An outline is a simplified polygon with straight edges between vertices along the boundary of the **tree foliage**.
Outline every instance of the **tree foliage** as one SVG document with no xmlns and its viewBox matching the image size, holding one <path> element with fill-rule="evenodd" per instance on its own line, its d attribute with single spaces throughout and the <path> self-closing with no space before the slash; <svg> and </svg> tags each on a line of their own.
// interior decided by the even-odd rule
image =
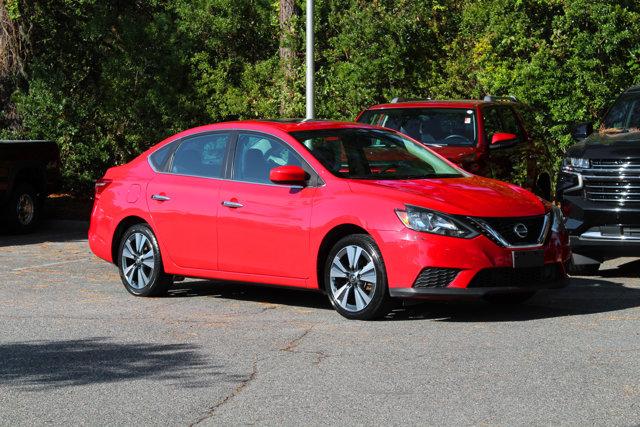
<svg viewBox="0 0 640 427">
<path fill-rule="evenodd" d="M 0 76 L 1 124 L 0 135 L 55 139 L 61 146 L 69 189 L 80 191 L 112 165 L 123 163 L 171 133 L 194 125 L 230 119 L 299 116 L 304 114 L 304 0 L 298 0 L 283 23 L 280 6 L 294 4 L 293 0 L 57 0 L 0 0 L 0 46 L 16 46 L 26 53 L 11 73 Z M 352 120 L 363 107 L 398 96 L 421 97 L 480 97 L 486 93 L 515 95 L 531 106 L 536 130 L 557 154 L 569 143 L 569 123 L 582 120 L 597 120 L 618 93 L 633 83 L 640 83 L 640 3 L 629 0 L 316 0 L 316 25 L 317 110 L 319 117 Z"/>
</svg>

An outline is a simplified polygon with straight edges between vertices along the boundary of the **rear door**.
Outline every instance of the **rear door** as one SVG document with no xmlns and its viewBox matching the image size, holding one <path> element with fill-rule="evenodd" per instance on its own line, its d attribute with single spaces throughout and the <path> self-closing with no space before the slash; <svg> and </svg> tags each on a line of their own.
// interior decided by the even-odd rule
<svg viewBox="0 0 640 427">
<path fill-rule="evenodd" d="M 219 194 L 225 171 L 225 164 L 232 136 L 231 132 L 214 132 L 191 136 L 177 142 L 165 153 L 166 159 L 159 165 L 160 169 L 147 188 L 147 201 L 157 237 L 173 262 L 184 268 L 218 270 L 217 216 L 220 207 Z"/>
<path fill-rule="evenodd" d="M 269 171 L 275 167 L 285 165 L 301 166 L 310 173 L 314 173 L 294 149 L 281 140 L 265 134 L 252 132 L 239 132 L 235 148 L 232 169 L 232 179 L 223 183 L 220 194 L 221 204 L 218 217 L 219 269 L 231 272 L 292 278 L 307 278 L 309 261 L 309 230 L 313 198 L 317 188 L 309 186 L 303 188 L 287 185 L 275 185 L 269 179 Z"/>
</svg>

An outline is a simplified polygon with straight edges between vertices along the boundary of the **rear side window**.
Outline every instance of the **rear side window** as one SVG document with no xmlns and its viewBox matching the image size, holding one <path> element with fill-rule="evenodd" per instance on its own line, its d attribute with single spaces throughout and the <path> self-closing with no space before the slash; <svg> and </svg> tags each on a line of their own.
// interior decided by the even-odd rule
<svg viewBox="0 0 640 427">
<path fill-rule="evenodd" d="M 153 168 L 157 171 L 165 171 L 166 164 L 170 153 L 173 146 L 173 144 L 168 144 L 166 145 L 149 156 L 149 160 Z"/>
<path fill-rule="evenodd" d="M 230 138 L 230 134 L 225 133 L 209 134 L 196 136 L 183 140 L 175 151 L 171 165 L 170 172 L 177 174 L 211 178 L 221 178 L 223 175 L 223 168 Z"/>
</svg>

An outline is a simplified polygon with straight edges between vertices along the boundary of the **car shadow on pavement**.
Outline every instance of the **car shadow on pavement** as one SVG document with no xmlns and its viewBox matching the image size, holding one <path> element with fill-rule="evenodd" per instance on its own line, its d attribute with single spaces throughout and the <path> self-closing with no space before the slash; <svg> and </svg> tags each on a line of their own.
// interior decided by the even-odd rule
<svg viewBox="0 0 640 427">
<path fill-rule="evenodd" d="M 214 380 L 238 382 L 243 376 L 230 375 L 221 371 L 222 366 L 211 366 L 205 358 L 197 352 L 197 346 L 185 344 L 115 343 L 103 338 L 86 338 L 88 339 L 49 341 L 29 341 L 0 344 L 0 384 L 33 390 L 46 390 L 64 387 L 142 379 L 148 379 L 174 381 L 185 387 L 206 387 Z M 208 377 L 208 382 L 202 379 Z"/>
<path fill-rule="evenodd" d="M 188 279 L 183 282 L 179 282 L 168 292 L 168 297 L 179 298 L 207 296 L 242 301 L 249 301 L 272 304 L 322 309 L 332 309 L 327 297 L 319 292 L 286 287 L 228 282 L 220 282 Z"/>
<path fill-rule="evenodd" d="M 627 278 L 640 278 L 640 259 L 634 259 L 634 260 L 624 263 L 612 268 L 601 268 L 594 276 L 594 278 L 598 276 L 608 278 L 620 277 Z"/>
<path fill-rule="evenodd" d="M 583 315 L 612 312 L 628 309 L 640 306 L 640 288 L 627 287 L 621 284 L 602 279 L 579 277 L 574 277 L 566 288 L 557 290 L 541 291 L 526 303 L 515 305 L 506 305 L 492 304 L 481 301 L 465 302 L 428 302 L 392 312 L 389 317 L 398 320 L 414 320 L 427 319 L 451 322 L 515 322 L 558 317 Z"/>
<path fill-rule="evenodd" d="M 574 277 L 566 288 L 557 290 L 541 291 L 528 302 L 517 305 L 505 305 L 491 304 L 481 300 L 467 301 L 438 301 L 403 304 L 399 303 L 397 308 L 381 321 L 431 320 L 457 322 L 496 322 L 523 321 L 568 316 L 574 316 L 623 310 L 640 306 L 640 288 L 627 287 L 622 284 L 599 278 Z M 249 301 L 318 309 L 332 309 L 327 297 L 321 293 L 256 285 L 187 280 L 179 283 L 168 295 L 174 298 L 197 297 L 205 296 L 243 301 Z"/>
<path fill-rule="evenodd" d="M 0 247 L 19 246 L 38 244 L 48 242 L 69 242 L 86 240 L 89 226 L 88 222 L 80 221 L 53 220 L 44 222 L 39 228 L 32 232 L 27 234 L 15 234 L 10 231 L 4 230 L 0 230 Z"/>
</svg>

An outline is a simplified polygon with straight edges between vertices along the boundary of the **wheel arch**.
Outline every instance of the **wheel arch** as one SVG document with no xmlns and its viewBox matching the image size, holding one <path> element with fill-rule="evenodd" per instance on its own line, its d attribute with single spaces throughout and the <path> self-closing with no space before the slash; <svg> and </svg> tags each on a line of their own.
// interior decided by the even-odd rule
<svg viewBox="0 0 640 427">
<path fill-rule="evenodd" d="M 141 217 L 133 215 L 131 215 L 122 219 L 117 226 L 113 234 L 111 246 L 111 254 L 113 263 L 117 265 L 118 259 L 118 251 L 121 239 L 126 230 L 132 226 L 138 224 L 145 224 L 151 228 L 151 226 L 146 220 Z"/>
<path fill-rule="evenodd" d="M 346 223 L 335 226 L 326 233 L 320 244 L 316 260 L 316 276 L 318 288 L 323 291 L 325 290 L 325 286 L 323 278 L 323 271 L 327 256 L 335 244 L 341 239 L 347 236 L 355 234 L 365 234 L 371 236 L 369 232 L 360 226 L 350 223 Z"/>
<path fill-rule="evenodd" d="M 39 167 L 32 165 L 24 165 L 24 166 L 16 170 L 12 178 L 12 182 L 10 184 L 11 191 L 14 191 L 20 184 L 25 183 L 32 185 L 35 189 L 38 195 L 42 196 L 46 190 L 46 183 L 45 172 Z"/>
</svg>

